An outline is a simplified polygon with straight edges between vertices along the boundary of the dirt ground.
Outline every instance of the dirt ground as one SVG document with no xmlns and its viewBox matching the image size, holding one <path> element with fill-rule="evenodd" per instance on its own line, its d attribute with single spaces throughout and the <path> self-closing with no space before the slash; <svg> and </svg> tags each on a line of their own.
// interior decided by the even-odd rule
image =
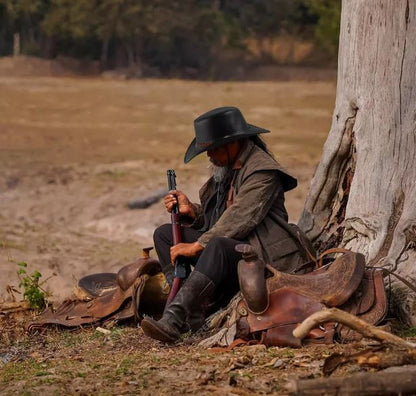
<svg viewBox="0 0 416 396">
<path fill-rule="evenodd" d="M 163 345 L 144 336 L 140 329 L 129 326 L 117 326 L 111 330 L 111 335 L 105 335 L 91 328 L 69 332 L 50 329 L 45 333 L 28 339 L 23 339 L 8 346 L 0 347 L 0 391 L 2 395 L 70 394 L 91 395 L 135 394 L 154 395 L 181 395 L 185 394 L 222 395 L 287 394 L 287 384 L 292 380 L 322 378 L 322 367 L 326 358 L 337 352 L 350 353 L 364 349 L 363 345 L 313 345 L 299 349 L 268 347 L 262 345 L 244 346 L 222 353 L 185 343 L 174 346 Z M 342 376 L 364 370 L 352 365 L 339 370 L 332 376 Z"/>
<path fill-rule="evenodd" d="M 267 394 L 282 395 L 295 394 L 289 390 L 298 381 L 306 381 L 323 377 L 324 366 L 331 357 L 343 361 L 344 357 L 367 351 L 380 351 L 376 343 L 360 342 L 348 344 L 306 345 L 299 349 L 272 347 L 267 348 L 263 345 L 240 346 L 230 351 L 203 348 L 197 345 L 199 338 L 185 338 L 176 345 L 165 345 L 144 336 L 140 328 L 136 328 L 132 322 L 110 328 L 108 334 L 103 334 L 100 328 L 85 328 L 72 331 L 50 328 L 41 333 L 30 335 L 24 334 L 22 324 L 31 318 L 25 313 L 24 318 L 14 315 L 0 317 L 0 395 L 38 395 L 47 393 L 51 395 L 73 394 L 86 395 L 178 395 L 189 394 L 212 395 L 263 395 Z M 332 379 L 346 379 L 352 375 L 376 371 L 373 364 L 365 366 L 354 361 L 339 365 L 331 375 Z M 316 395 L 324 393 L 315 390 L 310 393 L 295 393 Z M 370 389 L 365 394 L 375 395 L 380 393 Z M 340 394 L 334 389 L 325 394 Z M 394 348 L 389 350 L 394 353 Z"/>
<path fill-rule="evenodd" d="M 301 81 L 205 82 L 157 79 L 121 81 L 90 78 L 12 76 L 7 73 L 0 74 L 0 267 L 3 273 L 0 279 L 0 301 L 9 301 L 11 296 L 6 290 L 9 285 L 18 290 L 17 263 L 24 261 L 28 263 L 28 272 L 39 271 L 44 279 L 51 277 L 44 286 L 51 292 L 50 301 L 57 303 L 69 295 L 77 279 L 90 273 L 115 271 L 140 254 L 140 249 L 152 245 L 152 234 L 155 227 L 170 220 L 159 202 L 144 210 L 129 210 L 126 201 L 146 196 L 166 187 L 166 169 L 176 169 L 178 187 L 196 200 L 198 189 L 208 175 L 206 158 L 201 156 L 187 165 L 183 165 L 183 153 L 193 137 L 193 118 L 211 108 L 224 105 L 235 105 L 241 108 L 250 123 L 270 129 L 272 133 L 265 137 L 276 157 L 299 179 L 299 188 L 287 194 L 287 206 L 292 222 L 298 219 L 330 125 L 335 91 L 335 81 Z M 21 322 L 9 317 L 1 317 L 0 358 L 0 393 L 5 394 L 39 394 L 43 393 L 118 394 L 148 393 L 167 394 L 195 393 L 210 394 L 244 394 L 285 393 L 284 384 L 290 375 L 319 377 L 323 359 L 334 347 L 313 347 L 297 351 L 285 348 L 244 347 L 220 355 L 188 345 L 168 348 L 145 338 L 135 326 L 115 327 L 108 337 L 92 329 L 69 332 L 52 331 L 32 337 L 23 334 Z M 20 300 L 22 296 L 14 292 L 15 299 Z"/>
</svg>

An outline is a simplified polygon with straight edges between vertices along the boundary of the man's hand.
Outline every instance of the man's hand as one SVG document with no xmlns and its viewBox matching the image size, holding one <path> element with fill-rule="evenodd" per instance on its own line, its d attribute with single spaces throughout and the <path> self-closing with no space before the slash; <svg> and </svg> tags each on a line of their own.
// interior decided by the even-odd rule
<svg viewBox="0 0 416 396">
<path fill-rule="evenodd" d="M 180 243 L 171 247 L 170 250 L 171 262 L 173 266 L 178 256 L 189 257 L 194 257 L 200 254 L 204 248 L 197 242 L 193 242 L 195 243 Z"/>
<path fill-rule="evenodd" d="M 195 219 L 196 214 L 195 213 L 194 207 L 185 194 L 180 191 L 176 190 L 171 190 L 168 195 L 164 197 L 164 203 L 166 208 L 169 213 L 172 212 L 173 206 L 178 203 L 179 207 L 179 213 L 182 215 L 187 216 L 193 219 Z"/>
</svg>

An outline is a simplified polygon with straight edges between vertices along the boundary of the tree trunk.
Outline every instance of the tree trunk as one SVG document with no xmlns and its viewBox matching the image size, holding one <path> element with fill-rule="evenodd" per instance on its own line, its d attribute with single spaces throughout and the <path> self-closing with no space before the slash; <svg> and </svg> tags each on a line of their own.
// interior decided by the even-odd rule
<svg viewBox="0 0 416 396">
<path fill-rule="evenodd" d="M 135 62 L 135 58 L 133 45 L 129 43 L 124 42 L 124 47 L 126 51 L 127 56 L 128 68 L 134 68 Z"/>
<path fill-rule="evenodd" d="M 13 36 L 13 56 L 16 57 L 20 55 L 20 47 L 21 49 L 20 40 L 20 34 L 19 32 L 15 32 Z"/>
<path fill-rule="evenodd" d="M 335 246 L 342 246 L 364 253 L 370 266 L 383 266 L 394 270 L 408 278 L 416 279 L 416 48 L 416 1 L 404 0 L 343 0 L 342 7 L 336 102 L 331 129 L 323 150 L 322 158 L 314 177 L 299 224 L 320 249 Z M 416 299 L 405 286 L 393 284 L 393 293 L 399 303 L 400 311 L 409 324 L 416 325 Z"/>
<path fill-rule="evenodd" d="M 107 37 L 102 40 L 101 54 L 100 57 L 100 66 L 101 70 L 105 70 L 107 68 L 108 62 L 108 55 L 110 39 Z"/>
</svg>

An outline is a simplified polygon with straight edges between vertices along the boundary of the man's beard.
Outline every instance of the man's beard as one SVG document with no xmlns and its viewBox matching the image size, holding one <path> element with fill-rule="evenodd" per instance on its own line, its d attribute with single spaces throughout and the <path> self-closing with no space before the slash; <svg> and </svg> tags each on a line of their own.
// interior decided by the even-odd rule
<svg viewBox="0 0 416 396">
<path fill-rule="evenodd" d="M 228 166 L 224 166 L 222 167 L 211 164 L 211 168 L 212 176 L 214 180 L 216 183 L 220 183 L 224 181 L 226 178 L 230 170 L 230 167 Z"/>
</svg>

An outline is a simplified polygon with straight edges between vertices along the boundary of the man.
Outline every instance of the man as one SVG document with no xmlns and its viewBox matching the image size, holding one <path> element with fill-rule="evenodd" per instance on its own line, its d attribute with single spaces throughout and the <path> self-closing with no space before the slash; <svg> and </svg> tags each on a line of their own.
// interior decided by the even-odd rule
<svg viewBox="0 0 416 396">
<path fill-rule="evenodd" d="M 164 225 L 155 230 L 154 241 L 159 260 L 169 283 L 172 279 L 173 264 L 179 256 L 195 268 L 159 321 L 148 318 L 143 319 L 141 326 L 145 334 L 155 339 L 166 342 L 174 342 L 190 327 L 195 330 L 201 325 L 208 308 L 226 304 L 239 289 L 237 265 L 242 255 L 235 250 L 237 243 L 250 243 L 265 261 L 281 271 L 290 272 L 296 271 L 308 258 L 293 228 L 287 223 L 288 217 L 284 204 L 284 192 L 295 188 L 298 182 L 281 168 L 258 135 L 270 131 L 248 124 L 239 109 L 232 107 L 221 107 L 203 114 L 194 121 L 195 137 L 188 148 L 184 158 L 185 164 L 201 153 L 206 152 L 213 166 L 213 175 L 200 190 L 200 204 L 191 203 L 184 193 L 172 190 L 163 200 L 167 209 L 170 213 L 174 205 L 178 204 L 182 225 L 182 243 L 173 246 L 171 224 Z"/>
</svg>

